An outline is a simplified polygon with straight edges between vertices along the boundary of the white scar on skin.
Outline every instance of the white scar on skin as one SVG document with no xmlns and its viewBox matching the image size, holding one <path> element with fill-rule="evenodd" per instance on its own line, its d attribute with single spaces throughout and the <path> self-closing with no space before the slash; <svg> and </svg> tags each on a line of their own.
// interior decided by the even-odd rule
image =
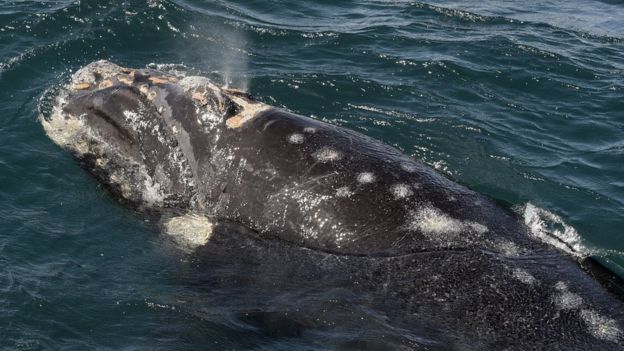
<svg viewBox="0 0 624 351">
<path fill-rule="evenodd" d="M 330 147 L 323 147 L 312 155 L 317 161 L 325 163 L 340 160 L 343 156 L 341 152 Z"/>
<path fill-rule="evenodd" d="M 451 217 L 435 207 L 427 206 L 412 213 L 408 226 L 410 229 L 417 230 L 429 235 L 436 234 L 431 238 L 438 239 L 455 239 L 457 235 L 463 232 L 471 232 L 478 235 L 488 232 L 488 228 L 482 224 L 470 221 L 464 221 Z"/>
<path fill-rule="evenodd" d="M 590 333 L 595 337 L 599 339 L 615 342 L 619 341 L 622 337 L 622 333 L 616 321 L 607 317 L 602 316 L 596 311 L 588 309 L 582 309 L 580 312 L 580 316 L 588 328 Z"/>
<path fill-rule="evenodd" d="M 530 285 L 534 285 L 538 283 L 537 279 L 527 271 L 523 269 L 519 268 L 517 268 L 513 270 L 513 277 L 519 281 L 525 284 Z"/>
<path fill-rule="evenodd" d="M 299 133 L 293 133 L 295 134 L 291 134 L 288 139 L 291 144 L 302 144 L 304 141 L 304 135 Z"/>
<path fill-rule="evenodd" d="M 182 216 L 170 218 L 164 224 L 164 229 L 167 234 L 171 236 L 174 241 L 185 251 L 189 251 L 206 244 L 209 240 L 212 234 L 214 225 L 206 217 L 192 214 L 188 214 Z"/>
<path fill-rule="evenodd" d="M 577 294 L 570 292 L 565 282 L 560 281 L 556 283 L 555 288 L 557 291 L 557 293 L 553 295 L 553 301 L 559 310 L 564 310 L 575 309 L 580 307 L 584 302 L 582 297 Z"/>
<path fill-rule="evenodd" d="M 341 197 L 345 197 L 347 198 L 352 196 L 353 194 L 353 193 L 349 188 L 348 186 L 344 186 L 337 189 L 336 190 L 336 196 Z"/>
<path fill-rule="evenodd" d="M 374 182 L 376 179 L 375 175 L 373 173 L 369 172 L 361 172 L 363 173 L 359 173 L 357 177 L 357 181 L 362 184 L 368 184 Z"/>
<path fill-rule="evenodd" d="M 408 185 L 404 184 L 396 184 L 391 187 L 391 191 L 395 198 L 396 199 L 402 199 L 410 196 L 414 194 L 412 190 Z"/>
</svg>

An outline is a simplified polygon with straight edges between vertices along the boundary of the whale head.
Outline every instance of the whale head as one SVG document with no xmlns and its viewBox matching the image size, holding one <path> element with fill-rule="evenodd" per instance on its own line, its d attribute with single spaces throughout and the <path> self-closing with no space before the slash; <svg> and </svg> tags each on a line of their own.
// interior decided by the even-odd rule
<svg viewBox="0 0 624 351">
<path fill-rule="evenodd" d="M 151 69 L 127 69 L 105 60 L 94 62 L 78 70 L 56 98 L 54 106 L 40 118 L 46 132 L 53 141 L 73 154 L 80 164 L 123 201 L 149 209 L 203 206 L 206 191 L 196 191 L 209 187 L 211 170 L 220 168 L 219 160 L 210 155 L 222 129 L 238 129 L 268 106 L 254 100 L 245 93 L 237 90 L 218 87 L 205 77 L 175 75 Z"/>
<path fill-rule="evenodd" d="M 125 202 L 148 209 L 173 207 L 184 208 L 191 206 L 195 194 L 196 182 L 193 172 L 193 162 L 184 148 L 177 133 L 176 124 L 166 120 L 161 106 L 157 102 L 158 90 L 157 85 L 173 84 L 177 81 L 176 77 L 151 70 L 128 70 L 107 61 L 97 61 L 86 66 L 76 72 L 67 86 L 56 99 L 56 103 L 49 113 L 40 118 L 46 132 L 53 141 L 73 154 L 80 164 L 110 190 L 113 195 Z"/>
</svg>

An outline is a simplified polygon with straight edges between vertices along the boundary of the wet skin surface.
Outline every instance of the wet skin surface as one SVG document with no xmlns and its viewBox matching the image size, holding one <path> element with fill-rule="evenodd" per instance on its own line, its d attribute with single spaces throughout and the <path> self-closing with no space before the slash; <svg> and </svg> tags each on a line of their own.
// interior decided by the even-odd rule
<svg viewBox="0 0 624 351">
<path fill-rule="evenodd" d="M 419 334 L 415 339 L 393 330 L 389 341 L 378 344 L 360 340 L 336 341 L 340 347 L 378 349 L 385 345 L 402 345 L 416 349 L 594 349 L 615 350 L 623 345 L 620 327 L 624 318 L 620 303 L 580 270 L 575 261 L 531 238 L 516 217 L 489 199 L 455 183 L 388 146 L 354 132 L 259 103 L 239 92 L 221 89 L 200 78 L 168 77 L 158 72 L 126 70 L 102 61 L 75 73 L 67 101 L 61 107 L 59 127 L 73 119 L 82 124 L 70 138 L 54 139 L 54 127 L 46 127 L 51 137 L 78 157 L 90 172 L 123 200 L 156 212 L 200 213 L 218 221 L 211 239 L 193 253 L 184 282 L 198 284 L 199 289 L 239 289 L 242 296 L 230 303 L 271 297 L 275 309 L 277 297 L 311 289 L 344 289 L 351 294 L 344 302 L 365 306 L 391 320 L 391 326 Z M 302 302 L 298 314 L 247 310 L 241 318 L 269 333 L 299 334 L 324 326 L 308 322 L 321 301 Z M 329 325 L 348 324 L 339 313 L 321 318 Z M 220 270 L 223 265 L 240 269 Z M 80 81 L 92 75 L 88 84 Z"/>
</svg>

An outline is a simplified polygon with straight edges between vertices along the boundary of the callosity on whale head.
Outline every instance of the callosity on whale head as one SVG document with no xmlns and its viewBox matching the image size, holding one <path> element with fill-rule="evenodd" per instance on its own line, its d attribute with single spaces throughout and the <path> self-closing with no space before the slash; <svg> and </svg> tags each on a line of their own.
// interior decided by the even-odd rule
<svg viewBox="0 0 624 351">
<path fill-rule="evenodd" d="M 186 118 L 206 133 L 206 125 L 223 119 L 236 111 L 236 105 L 217 87 L 204 78 L 198 77 L 184 78 L 149 69 L 133 70 L 124 68 L 107 61 L 96 61 L 82 68 L 72 75 L 71 80 L 59 95 L 52 112 L 40 119 L 49 137 L 62 147 L 70 151 L 80 161 L 83 166 L 116 195 L 127 202 L 149 208 L 188 208 L 196 203 L 197 165 L 187 132 L 181 126 Z M 176 113 L 176 119 L 172 117 L 172 103 L 174 99 L 177 109 L 188 109 L 188 113 Z M 204 105 L 206 113 L 198 118 L 194 106 L 199 103 Z M 203 88 L 203 92 L 195 92 L 200 84 Z"/>
</svg>

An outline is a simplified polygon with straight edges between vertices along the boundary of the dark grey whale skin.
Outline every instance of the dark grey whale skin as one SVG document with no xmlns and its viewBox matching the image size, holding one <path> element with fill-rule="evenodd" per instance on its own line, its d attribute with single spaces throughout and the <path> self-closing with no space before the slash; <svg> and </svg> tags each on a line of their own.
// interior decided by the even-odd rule
<svg viewBox="0 0 624 351">
<path fill-rule="evenodd" d="M 70 92 L 65 113 L 84 116 L 86 123 L 109 143 L 114 143 L 125 158 L 143 163 L 152 175 L 174 147 L 182 151 L 193 178 L 193 187 L 186 186 L 182 174 L 168 167 L 170 193 L 176 194 L 152 211 L 200 212 L 220 222 L 210 242 L 194 251 L 188 280 L 201 289 L 243 291 L 244 301 L 252 302 L 243 319 L 272 334 L 276 326 L 295 325 L 303 330 L 319 328 L 304 315 L 316 315 L 313 305 L 285 306 L 285 313 L 266 313 L 274 308 L 265 303 L 295 292 L 304 296 L 313 289 L 345 289 L 357 295 L 348 299 L 355 306 L 364 306 L 381 314 L 393 328 L 385 342 L 355 339 L 336 341 L 336 349 L 490 350 L 623 350 L 624 310 L 620 302 L 587 276 L 573 259 L 530 237 L 517 218 L 490 199 L 450 180 L 395 149 L 356 132 L 271 107 L 234 129 L 226 123 L 256 101 L 236 91 L 209 92 L 207 107 L 198 106 L 191 93 L 175 82 L 150 82 L 149 76 L 165 75 L 157 71 L 137 70 L 132 83 Z M 125 166 L 114 161 L 101 168 L 94 160 L 101 155 L 77 155 L 95 178 L 110 186 L 116 196 L 125 196 L 109 175 L 112 169 Z M 168 131 L 163 140 L 130 129 L 121 115 L 123 111 L 140 111 L 142 117 Z M 416 223 L 431 214 L 436 218 L 446 218 L 461 229 L 434 233 Z M 210 130 L 199 121 L 202 108 L 210 109 L 222 119 Z M 332 325 L 357 327 L 356 322 L 338 313 Z M 398 184 L 409 186 L 409 195 L 399 199 L 391 189 Z M 375 182 L 363 184 L 356 179 L 361 172 L 374 172 Z M 138 89 L 143 84 L 158 93 L 152 102 Z M 339 187 L 349 187 L 350 196 L 336 196 Z M 291 143 L 292 134 L 303 135 L 303 143 Z M 321 157 L 330 150 L 335 157 Z M 125 201 L 142 201 L 139 196 Z M 331 312 L 323 317 L 332 322 Z"/>
</svg>

